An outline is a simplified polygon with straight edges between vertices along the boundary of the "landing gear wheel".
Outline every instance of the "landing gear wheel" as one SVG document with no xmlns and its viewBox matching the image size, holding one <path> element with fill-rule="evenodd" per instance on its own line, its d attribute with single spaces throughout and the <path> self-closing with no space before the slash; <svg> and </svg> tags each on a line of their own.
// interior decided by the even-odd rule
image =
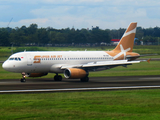
<svg viewBox="0 0 160 120">
<path fill-rule="evenodd" d="M 55 75 L 54 78 L 55 81 L 62 81 L 62 76 L 60 75 Z"/>
<path fill-rule="evenodd" d="M 22 74 L 22 78 L 19 80 L 22 82 L 26 82 L 25 76 L 26 78 L 25 73 L 25 72 L 20 73 Z"/>
<path fill-rule="evenodd" d="M 26 79 L 25 78 L 21 78 L 20 82 L 21 81 L 22 82 L 26 82 Z"/>
<path fill-rule="evenodd" d="M 87 77 L 79 79 L 82 81 L 80 82 L 88 82 L 89 80 L 89 78 Z"/>
<path fill-rule="evenodd" d="M 62 76 L 60 75 L 58 75 L 58 80 L 61 81 L 62 81 Z"/>
</svg>

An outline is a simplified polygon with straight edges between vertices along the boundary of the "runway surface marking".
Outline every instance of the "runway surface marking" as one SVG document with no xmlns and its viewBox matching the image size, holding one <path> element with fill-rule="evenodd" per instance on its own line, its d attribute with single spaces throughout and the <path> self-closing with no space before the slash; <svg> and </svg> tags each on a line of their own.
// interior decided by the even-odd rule
<svg viewBox="0 0 160 120">
<path fill-rule="evenodd" d="M 160 80 L 160 77 L 153 77 L 155 78 L 151 77 L 147 77 L 149 78 L 139 78 L 143 80 L 143 79 L 148 80 Z"/>
<path fill-rule="evenodd" d="M 91 88 L 73 88 L 59 89 L 44 89 L 30 90 L 6 90 L 0 91 L 0 93 L 19 93 L 34 92 L 60 92 L 75 91 L 84 91 L 99 90 L 116 90 L 131 89 L 141 89 L 156 88 L 160 88 L 160 84 L 159 86 L 136 86 L 122 87 L 105 87 Z"/>
</svg>

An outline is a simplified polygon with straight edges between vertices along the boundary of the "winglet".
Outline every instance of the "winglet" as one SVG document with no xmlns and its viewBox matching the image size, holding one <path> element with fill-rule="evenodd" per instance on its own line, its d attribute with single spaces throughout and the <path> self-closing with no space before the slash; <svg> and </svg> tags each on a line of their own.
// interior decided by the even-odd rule
<svg viewBox="0 0 160 120">
<path fill-rule="evenodd" d="M 146 61 L 149 63 L 150 63 L 151 58 Z"/>
</svg>

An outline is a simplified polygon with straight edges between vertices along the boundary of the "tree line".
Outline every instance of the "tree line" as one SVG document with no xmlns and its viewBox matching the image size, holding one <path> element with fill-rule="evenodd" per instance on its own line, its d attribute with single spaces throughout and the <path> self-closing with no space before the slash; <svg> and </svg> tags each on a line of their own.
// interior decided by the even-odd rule
<svg viewBox="0 0 160 120">
<path fill-rule="evenodd" d="M 111 39 L 120 39 L 125 31 L 126 29 L 123 28 L 110 30 L 111 29 L 107 29 L 103 30 L 98 27 L 93 27 L 91 30 L 87 29 L 80 29 L 82 30 L 71 28 L 59 29 L 51 28 L 53 27 L 42 28 L 38 28 L 38 24 L 32 24 L 28 27 L 25 26 L 13 28 L 6 27 L 8 28 L 0 28 L 0 46 L 12 46 L 10 45 L 18 46 L 31 45 L 42 46 L 46 45 L 65 44 L 73 44 L 71 45 L 78 44 L 85 44 L 89 43 L 92 44 L 109 43 L 111 42 Z M 159 27 L 151 28 L 147 28 L 145 29 L 141 27 L 137 27 L 136 37 L 136 41 L 138 45 L 141 41 L 146 42 L 150 42 L 156 44 L 158 44 L 158 40 L 160 36 L 160 29 Z"/>
</svg>

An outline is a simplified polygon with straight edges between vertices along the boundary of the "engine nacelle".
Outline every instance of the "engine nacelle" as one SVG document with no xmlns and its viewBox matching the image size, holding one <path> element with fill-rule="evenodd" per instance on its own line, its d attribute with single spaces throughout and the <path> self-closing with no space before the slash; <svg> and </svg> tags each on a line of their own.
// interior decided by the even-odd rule
<svg viewBox="0 0 160 120">
<path fill-rule="evenodd" d="M 67 68 L 69 69 L 65 69 L 64 74 L 65 78 L 72 79 L 80 79 L 85 77 L 88 76 L 88 72 L 86 72 L 86 71 L 82 69 L 72 68 Z"/>
<path fill-rule="evenodd" d="M 39 77 L 47 75 L 49 73 L 27 73 L 26 76 L 29 77 Z"/>
</svg>

